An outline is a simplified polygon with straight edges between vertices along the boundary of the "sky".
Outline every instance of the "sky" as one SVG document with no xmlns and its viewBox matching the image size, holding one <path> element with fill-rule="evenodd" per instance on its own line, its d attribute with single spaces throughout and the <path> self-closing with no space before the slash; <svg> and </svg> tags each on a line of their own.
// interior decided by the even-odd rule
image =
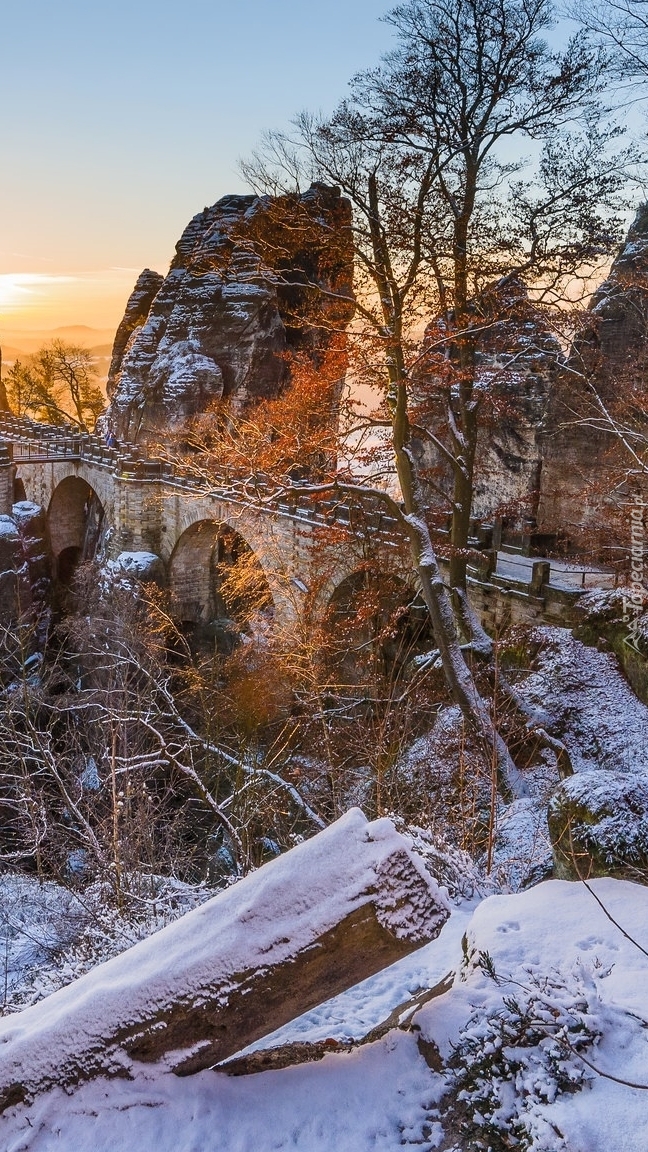
<svg viewBox="0 0 648 1152">
<path fill-rule="evenodd" d="M 0 332 L 83 324 L 103 329 L 115 328 L 137 275 L 146 266 L 165 273 L 182 229 L 194 214 L 226 193 L 246 190 L 236 163 L 254 147 L 264 128 L 283 128 L 300 108 L 330 110 L 343 95 L 352 73 L 375 62 L 391 40 L 391 31 L 378 20 L 392 5 L 386 0 L 102 0 L 0 0 L 2 59 L 0 75 Z"/>
</svg>

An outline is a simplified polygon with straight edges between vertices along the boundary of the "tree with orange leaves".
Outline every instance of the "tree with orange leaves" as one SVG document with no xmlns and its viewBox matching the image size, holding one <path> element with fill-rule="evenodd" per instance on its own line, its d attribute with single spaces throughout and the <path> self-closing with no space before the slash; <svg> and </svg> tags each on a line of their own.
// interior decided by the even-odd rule
<svg viewBox="0 0 648 1152">
<path fill-rule="evenodd" d="M 300 177 L 335 183 L 354 206 L 353 234 L 356 260 L 356 329 L 351 334 L 362 370 L 372 370 L 385 400 L 378 418 L 387 426 L 401 498 L 382 495 L 410 541 L 413 565 L 453 696 L 511 794 L 524 794 L 524 784 L 480 696 L 461 649 L 453 610 L 458 607 L 460 630 L 488 657 L 493 647 L 471 614 L 466 593 L 466 567 L 477 445 L 487 389 L 479 366 L 478 343 L 485 330 L 506 330 L 506 312 L 480 319 L 471 304 L 487 285 L 520 279 L 533 289 L 538 305 L 559 305 L 569 282 L 598 263 L 618 240 L 623 170 L 631 155 L 619 150 L 617 131 L 598 104 L 606 76 L 606 62 L 581 35 L 572 39 L 561 54 L 553 52 L 542 37 L 554 18 L 550 0 L 406 0 L 385 17 L 396 31 L 397 44 L 377 68 L 355 77 L 352 95 L 328 118 L 303 113 L 296 119 L 294 135 L 272 133 L 244 171 L 257 190 L 290 189 Z M 413 374 L 421 355 L 415 332 L 431 314 L 439 318 L 437 335 L 424 349 L 444 411 L 439 428 L 423 430 L 451 473 L 452 603 L 439 568 L 429 525 L 429 507 L 415 459 L 412 404 Z M 521 155 L 526 142 L 538 142 L 542 154 L 533 169 Z"/>
<path fill-rule="evenodd" d="M 234 419 L 227 401 L 218 401 L 206 411 L 195 416 L 182 431 L 180 439 L 185 461 L 208 476 L 212 468 L 224 469 L 240 479 L 266 473 L 277 484 L 303 479 L 319 482 L 329 481 L 336 476 L 340 446 L 340 420 L 344 421 L 349 405 L 348 397 L 343 394 L 346 354 L 342 335 L 331 346 L 319 352 L 315 362 L 313 356 L 303 352 L 286 355 L 290 376 L 289 387 L 279 397 L 263 400 Z M 159 446 L 168 455 L 168 444 Z"/>
</svg>

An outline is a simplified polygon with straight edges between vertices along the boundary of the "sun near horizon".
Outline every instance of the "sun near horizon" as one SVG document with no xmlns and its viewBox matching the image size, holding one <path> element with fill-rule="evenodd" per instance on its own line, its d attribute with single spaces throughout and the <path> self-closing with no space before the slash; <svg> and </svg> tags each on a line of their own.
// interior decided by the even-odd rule
<svg viewBox="0 0 648 1152">
<path fill-rule="evenodd" d="M 5 360 L 13 359 L 16 353 L 29 354 L 43 343 L 59 335 L 75 343 L 91 346 L 111 343 L 139 271 L 134 269 L 109 269 L 103 272 L 79 274 L 0 273 L 0 346 Z"/>
<path fill-rule="evenodd" d="M 31 0 L 28 5 L 11 5 L 3 15 L 3 65 L 0 71 L 0 100 L 6 112 L 0 123 L 0 346 L 24 348 L 31 334 L 50 334 L 61 328 L 85 326 L 101 334 L 101 343 L 114 333 L 139 273 L 147 266 L 166 275 L 178 237 L 191 218 L 226 194 L 247 191 L 238 171 L 238 159 L 252 152 L 263 129 L 287 125 L 302 104 L 331 109 L 346 92 L 348 78 L 359 68 L 371 65 L 390 41 L 390 31 L 378 19 L 392 6 L 388 0 L 330 0 L 327 6 L 303 6 L 292 0 L 242 0 L 237 5 L 218 0 L 188 0 L 181 6 L 166 0 L 114 0 L 111 6 L 68 0 L 53 6 L 45 0 Z"/>
</svg>

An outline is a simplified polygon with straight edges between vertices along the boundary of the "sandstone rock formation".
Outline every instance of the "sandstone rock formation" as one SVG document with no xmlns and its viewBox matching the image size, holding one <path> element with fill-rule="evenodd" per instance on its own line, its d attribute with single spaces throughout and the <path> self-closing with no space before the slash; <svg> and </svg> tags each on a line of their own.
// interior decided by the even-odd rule
<svg viewBox="0 0 648 1152">
<path fill-rule="evenodd" d="M 23 596 L 28 590 L 26 567 L 24 561 L 21 541 L 17 526 L 12 517 L 5 514 L 0 516 L 0 622 L 6 626 L 15 623 L 19 615 L 20 610 L 21 592 Z"/>
<path fill-rule="evenodd" d="M 164 281 L 164 277 L 159 273 L 146 268 L 138 278 L 127 304 L 125 313 L 115 335 L 109 372 L 109 380 L 114 381 L 120 369 L 126 348 L 132 334 L 145 323 L 154 300 Z"/>
<path fill-rule="evenodd" d="M 227 196 L 194 217 L 182 235 L 166 280 L 147 270 L 139 278 L 116 337 L 108 385 L 110 404 L 104 423 L 118 438 L 139 443 L 157 439 L 163 431 L 182 428 L 186 419 L 222 397 L 236 414 L 261 399 L 278 396 L 290 381 L 289 352 L 307 351 L 315 360 L 348 323 L 353 313 L 352 290 L 351 206 L 336 189 L 317 184 L 302 195 L 279 197 Z"/>
<path fill-rule="evenodd" d="M 46 513 L 44 508 L 30 501 L 24 500 L 13 505 L 12 516 L 17 528 L 21 542 L 22 558 L 27 568 L 29 588 L 29 601 L 32 611 L 38 612 L 44 610 L 48 604 L 51 590 L 53 562 Z"/>
<path fill-rule="evenodd" d="M 565 370 L 552 390 L 546 418 L 538 522 L 540 530 L 563 533 L 574 542 L 588 534 L 587 545 L 597 551 L 618 542 L 629 491 L 623 475 L 631 468 L 635 473 L 631 486 L 646 490 L 646 481 L 612 431 L 605 412 L 621 420 L 625 426 L 639 427 L 648 385 L 648 204 L 641 207 L 607 278 L 593 296 L 585 328 L 574 343 Z"/>
<path fill-rule="evenodd" d="M 477 354 L 482 392 L 481 427 L 477 450 L 472 515 L 483 520 L 496 515 L 533 522 L 538 533 L 553 538 L 562 537 L 573 550 L 584 549 L 602 555 L 612 547 L 617 557 L 620 540 L 630 544 L 627 505 L 633 491 L 642 494 L 648 504 L 648 478 L 614 432 L 609 418 L 641 432 L 648 443 L 647 397 L 648 393 L 648 203 L 640 209 L 607 278 L 594 295 L 584 324 L 567 357 L 518 282 L 512 281 L 488 290 L 472 304 L 477 322 L 489 324 L 479 341 Z M 444 418 L 433 356 L 416 380 L 421 402 L 419 421 L 432 429 L 443 428 Z M 436 451 L 422 439 L 414 444 L 422 467 L 448 491 L 449 471 Z M 426 339 L 432 348 L 439 335 L 438 321 L 427 330 Z"/>
<path fill-rule="evenodd" d="M 505 515 L 512 519 L 532 519 L 537 507 L 541 453 L 539 435 L 562 355 L 560 346 L 520 281 L 512 280 L 490 287 L 472 305 L 476 325 L 482 329 L 477 348 L 478 381 L 482 399 L 475 472 L 472 515 L 480 520 Z M 445 440 L 443 430 L 446 419 L 439 378 L 435 376 L 435 357 L 429 357 L 415 379 L 419 407 L 418 422 L 435 431 Z M 450 473 L 434 446 L 421 437 L 414 443 L 420 465 L 431 472 L 446 491 L 450 490 Z M 439 337 L 439 323 L 434 321 L 426 331 L 425 341 L 433 348 Z"/>
<path fill-rule="evenodd" d="M 9 680 L 22 665 L 26 654 L 31 653 L 41 638 L 41 627 L 46 620 L 51 589 L 52 561 L 45 512 L 41 507 L 30 502 L 24 501 L 13 505 L 11 514 L 0 514 L 0 680 Z M 26 626 L 23 631 L 18 625 Z"/>
</svg>

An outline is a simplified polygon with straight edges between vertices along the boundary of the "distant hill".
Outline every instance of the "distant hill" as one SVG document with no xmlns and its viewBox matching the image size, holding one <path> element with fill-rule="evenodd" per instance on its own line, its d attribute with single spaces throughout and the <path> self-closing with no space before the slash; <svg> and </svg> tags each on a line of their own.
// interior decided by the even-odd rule
<svg viewBox="0 0 648 1152">
<path fill-rule="evenodd" d="M 58 339 L 88 348 L 94 359 L 98 376 L 97 381 L 103 390 L 107 378 L 111 359 L 114 334 L 113 329 L 97 329 L 83 325 L 70 325 L 47 330 L 34 330 L 4 329 L 0 330 L 0 347 L 2 354 L 3 376 L 17 359 L 22 360 L 53 340 Z"/>
<path fill-rule="evenodd" d="M 97 356 L 110 356 L 114 337 L 114 329 L 98 329 L 83 325 L 68 325 L 46 330 L 0 328 L 0 347 L 2 348 L 3 360 L 10 361 L 17 357 L 33 353 L 45 344 L 57 339 L 87 347 Z"/>
<path fill-rule="evenodd" d="M 9 345 L 0 337 L 0 348 L 2 352 L 2 357 L 3 363 L 10 363 L 27 354 L 20 349 Z"/>
</svg>

